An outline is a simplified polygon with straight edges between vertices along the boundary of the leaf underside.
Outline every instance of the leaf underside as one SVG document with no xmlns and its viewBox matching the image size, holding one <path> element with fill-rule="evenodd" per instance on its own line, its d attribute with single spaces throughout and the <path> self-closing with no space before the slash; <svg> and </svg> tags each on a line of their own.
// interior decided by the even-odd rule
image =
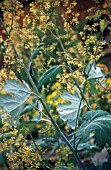
<svg viewBox="0 0 111 170">
<path fill-rule="evenodd" d="M 88 64 L 85 70 L 86 75 L 88 76 L 88 80 L 91 79 L 105 78 L 104 77 L 104 75 L 100 68 L 101 67 L 96 66 L 94 62 L 91 66 L 91 64 Z"/>
<path fill-rule="evenodd" d="M 64 104 L 59 104 L 57 109 L 60 114 L 60 118 L 65 121 L 67 121 L 67 125 L 73 129 L 75 128 L 75 121 L 78 114 L 80 114 L 80 112 L 84 105 L 82 101 L 81 103 L 81 98 L 79 94 L 77 92 L 73 95 L 66 91 L 65 91 L 63 95 L 61 97 L 65 100 L 69 102 L 70 103 Z"/>
<path fill-rule="evenodd" d="M 1 118 L 9 122 L 11 126 L 12 125 L 15 124 L 15 126 L 19 123 L 20 115 L 24 107 L 24 105 L 26 101 L 29 97 L 31 93 L 30 89 L 29 88 L 26 83 L 21 84 L 14 80 L 9 79 L 5 82 L 8 83 L 4 85 L 4 89 L 9 93 L 11 94 L 6 94 L 0 95 L 0 105 L 3 109 L 4 114 L 2 114 Z"/>
</svg>

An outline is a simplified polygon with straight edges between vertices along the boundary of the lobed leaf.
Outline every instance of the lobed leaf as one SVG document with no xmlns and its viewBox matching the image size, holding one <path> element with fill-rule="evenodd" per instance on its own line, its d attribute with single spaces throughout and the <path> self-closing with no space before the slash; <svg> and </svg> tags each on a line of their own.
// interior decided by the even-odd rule
<svg viewBox="0 0 111 170">
<path fill-rule="evenodd" d="M 57 109 L 60 114 L 60 118 L 65 121 L 67 121 L 67 125 L 73 129 L 75 128 L 75 121 L 78 113 L 79 111 L 79 115 L 81 110 L 84 106 L 83 101 L 82 103 L 81 101 L 81 97 L 80 96 L 77 92 L 73 95 L 66 91 L 65 91 L 63 95 L 61 96 L 63 99 L 69 101 L 67 102 L 71 102 L 67 104 L 59 104 Z M 81 103 L 81 104 L 80 106 L 80 101 Z"/>
<path fill-rule="evenodd" d="M 42 116 L 39 114 L 38 114 L 32 119 L 30 120 L 33 122 L 40 122 L 38 121 L 42 120 Z"/>
<path fill-rule="evenodd" d="M 27 84 L 26 83 L 22 84 L 19 84 L 17 81 L 8 79 L 6 82 L 7 84 L 4 85 L 4 89 L 8 92 L 12 94 L 6 94 L 0 95 L 0 106 L 3 107 L 4 111 L 4 114 L 0 117 L 3 119 L 9 122 L 11 126 L 14 122 L 16 122 L 16 125 L 15 126 L 19 123 L 20 115 L 24 107 L 24 105 L 26 101 L 29 97 L 31 93 L 31 92 Z M 10 117 L 9 115 L 10 113 Z"/>
<path fill-rule="evenodd" d="M 103 78 L 104 78 L 104 75 L 101 70 L 100 67 L 96 66 L 94 62 L 92 65 L 89 63 L 86 68 L 85 71 L 85 73 L 88 77 L 88 81 L 90 79 Z"/>
</svg>

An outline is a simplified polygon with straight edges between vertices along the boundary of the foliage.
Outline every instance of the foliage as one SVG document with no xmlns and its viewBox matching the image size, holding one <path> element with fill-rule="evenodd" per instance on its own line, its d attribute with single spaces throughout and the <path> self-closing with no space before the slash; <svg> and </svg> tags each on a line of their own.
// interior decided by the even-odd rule
<svg viewBox="0 0 111 170">
<path fill-rule="evenodd" d="M 89 111 L 82 117 L 84 117 L 84 121 L 82 125 L 81 125 L 79 130 L 78 130 L 76 134 L 78 138 L 84 138 L 84 139 L 88 137 L 91 132 L 95 134 L 94 137 L 95 143 L 99 146 L 103 148 L 107 142 L 110 146 L 110 129 L 111 117 L 109 113 L 105 111 L 101 110 L 96 110 L 94 111 Z M 101 142 L 100 140 L 101 138 Z"/>
<path fill-rule="evenodd" d="M 3 29 L 2 33 L 5 32 L 5 36 L 0 35 L 0 53 L 2 64 L 0 72 L 0 80 L 1 84 L 0 93 L 0 159 L 0 165 L 6 164 L 7 168 L 12 170 L 19 169 L 52 169 L 59 170 L 86 169 L 90 170 L 94 166 L 95 168 L 107 166 L 110 161 L 109 157 L 105 164 L 101 162 L 101 165 L 95 166 L 90 158 L 97 152 L 106 147 L 110 154 L 111 140 L 110 138 L 111 134 L 111 103 L 110 96 L 111 77 L 106 65 L 100 63 L 105 54 L 105 47 L 110 48 L 109 42 L 105 38 L 105 32 L 111 29 L 110 12 L 111 1 L 105 2 L 101 5 L 101 1 L 94 1 L 95 7 L 87 10 L 88 16 L 81 21 L 78 20 L 79 14 L 75 9 L 77 4 L 75 0 L 71 1 L 62 1 L 40 0 L 30 3 L 28 14 L 24 12 L 22 4 L 18 1 L 13 0 L 11 1 L 5 0 L 0 4 L 3 11 L 3 20 L 0 19 Z M 85 159 L 89 159 L 90 164 L 86 165 Z"/>
<path fill-rule="evenodd" d="M 71 95 L 69 92 L 65 91 L 63 95 L 62 94 L 62 98 L 65 100 L 67 100 L 72 104 L 64 104 L 58 105 L 58 109 L 57 109 L 60 114 L 60 118 L 63 120 L 66 120 L 67 121 L 67 125 L 73 129 L 75 128 L 76 124 L 76 119 L 78 114 L 80 114 L 80 112 L 84 105 L 83 103 L 80 103 L 81 101 L 80 95 L 76 92 L 75 91 L 74 95 Z"/>
<path fill-rule="evenodd" d="M 18 122 L 19 124 L 20 115 L 23 109 L 24 105 L 26 101 L 29 97 L 31 93 L 30 89 L 29 89 L 28 85 L 25 84 L 21 85 L 14 80 L 7 79 L 6 82 L 7 83 L 4 87 L 4 89 L 8 92 L 14 94 L 12 95 L 2 94 L 4 95 L 0 96 L 0 104 L 3 108 L 4 106 L 4 118 L 2 117 L 3 120 L 8 120 L 8 123 L 12 126 L 14 123 L 17 127 Z M 7 117 L 8 113 L 10 113 L 10 117 L 8 119 Z"/>
</svg>

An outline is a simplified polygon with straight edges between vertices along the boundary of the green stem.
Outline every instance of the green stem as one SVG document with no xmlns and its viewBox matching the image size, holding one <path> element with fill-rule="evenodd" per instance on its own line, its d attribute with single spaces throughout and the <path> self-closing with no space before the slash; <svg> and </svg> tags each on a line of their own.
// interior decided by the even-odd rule
<svg viewBox="0 0 111 170">
<path fill-rule="evenodd" d="M 30 133 L 30 136 L 33 142 L 33 144 L 34 144 L 36 149 L 40 155 L 43 160 L 44 160 L 44 159 L 43 155 L 41 151 L 37 145 L 33 137 L 32 133 Z"/>
<path fill-rule="evenodd" d="M 5 163 L 7 169 L 10 170 L 10 167 L 7 161 Z"/>
<path fill-rule="evenodd" d="M 30 136 L 32 140 L 34 145 L 35 145 L 35 146 L 38 151 L 38 148 L 36 144 L 32 134 L 30 132 Z"/>
<path fill-rule="evenodd" d="M 74 129 L 76 133 L 77 124 L 77 120 L 78 122 L 80 108 L 83 100 L 83 99 L 82 95 L 81 98 L 78 111 L 76 118 L 75 125 L 75 129 Z M 75 132 L 74 135 L 74 147 L 76 151 L 77 149 L 79 143 L 79 141 L 77 145 L 75 145 Z M 83 94 L 84 94 L 87 82 L 86 80 L 83 87 Z"/>
<path fill-rule="evenodd" d="M 88 106 L 88 110 L 91 111 L 92 110 L 90 105 L 85 95 L 84 94 L 84 93 L 80 85 L 79 84 L 78 80 L 75 78 L 74 79 L 75 83 L 79 90 L 81 94 L 81 95 L 86 102 L 87 106 Z"/>
</svg>

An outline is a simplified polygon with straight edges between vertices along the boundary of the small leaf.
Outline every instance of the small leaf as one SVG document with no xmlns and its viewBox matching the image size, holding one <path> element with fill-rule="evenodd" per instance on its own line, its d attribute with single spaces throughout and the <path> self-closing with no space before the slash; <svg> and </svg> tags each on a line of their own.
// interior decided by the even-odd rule
<svg viewBox="0 0 111 170">
<path fill-rule="evenodd" d="M 39 114 L 34 117 L 34 118 L 27 122 L 21 124 L 18 128 L 18 132 L 24 134 L 22 135 L 26 136 L 32 132 L 36 126 L 39 121 L 43 119 L 42 118 L 40 114 Z"/>
<path fill-rule="evenodd" d="M 24 137 L 25 137 L 33 131 L 37 124 L 36 123 L 38 122 L 33 122 L 29 121 L 31 122 L 26 122 L 22 124 L 20 124 L 20 126 L 18 128 L 18 133 L 22 133 Z"/>
<path fill-rule="evenodd" d="M 87 139 L 85 138 L 89 137 L 90 133 L 94 133 L 95 134 L 94 137 L 95 141 L 94 141 L 98 146 L 102 148 L 104 147 L 106 143 L 110 145 L 111 145 L 111 117 L 110 113 L 107 112 L 102 110 L 98 110 L 94 111 L 90 111 L 83 115 L 83 116 L 86 120 L 84 122 L 80 127 L 80 129 L 76 131 L 77 138 L 82 139 Z"/>
<path fill-rule="evenodd" d="M 42 113 L 43 106 L 41 102 L 40 101 L 39 99 L 38 104 L 38 110 Z"/>
<path fill-rule="evenodd" d="M 68 48 L 74 46 L 75 46 L 81 41 L 77 40 L 74 40 L 70 42 L 67 46 Z"/>
<path fill-rule="evenodd" d="M 26 136 L 32 132 L 36 126 L 39 121 L 43 119 L 42 118 L 40 114 L 37 115 L 32 119 L 31 120 L 20 125 L 18 128 L 19 133 L 21 133 L 25 136 Z"/>
<path fill-rule="evenodd" d="M 43 52 L 43 48 L 39 48 L 44 45 L 44 43 L 40 43 L 35 49 L 31 57 L 31 59 L 35 59 L 37 56 L 38 55 L 42 54 L 41 53 L 42 50 Z"/>
<path fill-rule="evenodd" d="M 15 127 L 19 122 L 20 115 L 24 107 L 24 105 L 26 101 L 29 97 L 31 93 L 30 89 L 29 89 L 28 85 L 24 84 L 19 84 L 17 81 L 8 79 L 6 82 L 8 84 L 5 84 L 4 89 L 8 92 L 13 94 L 11 95 L 6 94 L 0 95 L 0 106 L 3 107 L 4 115 L 1 116 L 1 118 L 7 121 L 12 125 L 16 123 Z M 9 115 L 10 113 L 10 117 Z M 8 115 L 8 119 L 7 117 Z"/>
<path fill-rule="evenodd" d="M 73 129 L 75 128 L 75 120 L 79 111 L 80 114 L 80 111 L 83 107 L 84 106 L 83 102 L 81 102 L 81 97 L 80 96 L 77 92 L 73 95 L 66 91 L 65 91 L 63 95 L 61 96 L 63 99 L 69 101 L 67 102 L 71 102 L 67 104 L 59 104 L 57 109 L 60 114 L 60 118 L 65 121 L 67 121 L 67 125 Z M 80 106 L 80 101 L 81 103 L 81 104 Z"/>
<path fill-rule="evenodd" d="M 41 88 L 43 84 L 44 86 L 47 85 L 47 82 L 48 84 L 50 77 L 52 80 L 56 79 L 56 76 L 57 74 L 62 72 L 62 68 L 61 70 L 60 66 L 56 65 L 58 66 L 54 66 L 47 70 L 42 76 L 39 80 L 38 83 L 38 88 Z"/>
<path fill-rule="evenodd" d="M 42 118 L 40 114 L 38 114 L 32 119 L 30 120 L 34 122 L 39 122 Z"/>
<path fill-rule="evenodd" d="M 101 70 L 100 67 L 96 66 L 94 62 L 91 66 L 91 64 L 88 64 L 85 70 L 85 73 L 88 77 L 88 81 L 90 79 L 103 78 L 104 78 L 104 75 Z"/>
<path fill-rule="evenodd" d="M 32 105 L 28 104 L 29 105 L 26 105 L 23 109 L 21 114 L 24 114 L 28 112 L 32 112 L 34 107 Z"/>
</svg>

